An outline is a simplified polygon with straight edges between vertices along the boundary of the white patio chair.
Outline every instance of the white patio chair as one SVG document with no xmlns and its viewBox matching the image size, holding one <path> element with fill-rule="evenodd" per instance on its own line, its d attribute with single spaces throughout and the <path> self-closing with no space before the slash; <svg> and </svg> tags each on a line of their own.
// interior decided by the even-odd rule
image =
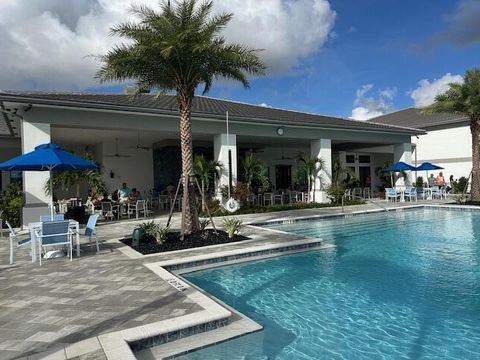
<svg viewBox="0 0 480 360">
<path fill-rule="evenodd" d="M 169 208 L 170 208 L 170 201 L 168 195 L 159 195 L 158 200 L 159 205 L 159 209 L 165 210 Z"/>
<path fill-rule="evenodd" d="M 270 206 L 274 204 L 274 200 L 273 193 L 268 192 L 263 194 L 263 205 L 266 206 L 267 204 L 267 202 Z"/>
<path fill-rule="evenodd" d="M 414 187 L 407 187 L 404 192 L 404 198 L 409 200 L 412 201 L 414 200 L 417 201 L 417 189 Z"/>
<path fill-rule="evenodd" d="M 115 217 L 113 210 L 113 207 L 111 202 L 110 202 L 105 201 L 101 202 L 101 213 L 104 218 L 107 219 L 113 220 Z"/>
<path fill-rule="evenodd" d="M 393 200 L 395 202 L 399 200 L 400 194 L 393 188 L 385 188 L 385 196 L 387 201 Z"/>
<path fill-rule="evenodd" d="M 95 232 L 95 229 L 97 221 L 99 217 L 99 214 L 94 214 L 89 216 L 85 230 L 83 234 L 79 233 L 80 237 L 87 238 L 88 238 L 89 242 L 90 245 L 91 243 L 93 238 L 95 239 L 96 249 L 98 253 L 99 249 L 98 238 Z"/>
<path fill-rule="evenodd" d="M 366 186 L 363 190 L 363 198 L 366 199 L 371 199 L 372 195 L 371 192 L 371 188 L 367 187 Z"/>
<path fill-rule="evenodd" d="M 128 206 L 128 217 L 129 219 L 131 215 L 135 214 L 136 219 L 140 218 L 139 217 L 139 214 L 143 212 L 144 217 L 147 216 L 147 204 L 146 200 L 138 200 L 134 203 L 129 203 Z"/>
<path fill-rule="evenodd" d="M 283 200 L 284 196 L 283 192 L 279 192 L 281 193 L 276 193 L 274 196 L 274 198 L 273 203 L 275 204 L 280 203 L 278 204 L 283 205 Z"/>
<path fill-rule="evenodd" d="M 42 222 L 57 221 L 63 221 L 64 219 L 64 214 L 53 214 L 53 220 L 50 214 L 48 215 L 41 215 L 39 219 L 41 223 Z"/>
<path fill-rule="evenodd" d="M 251 206 L 255 206 L 256 204 L 256 196 L 255 194 L 251 194 L 247 196 L 247 204 Z"/>
<path fill-rule="evenodd" d="M 361 188 L 354 188 L 352 192 L 352 198 L 353 200 L 360 199 L 363 197 L 363 192 Z"/>
<path fill-rule="evenodd" d="M 10 264 L 14 264 L 14 255 L 15 249 L 23 246 L 30 245 L 31 243 L 31 239 L 27 238 L 19 240 L 18 235 L 11 226 L 7 220 L 5 223 L 6 224 L 9 231 L 10 251 Z"/>
<path fill-rule="evenodd" d="M 440 199 L 442 198 L 442 194 L 439 187 L 438 186 L 434 186 L 430 188 L 431 190 L 432 199 L 436 199 L 434 198 Z"/>
<path fill-rule="evenodd" d="M 349 189 L 345 189 L 344 194 L 344 196 L 343 194 L 345 200 L 352 200 L 352 189 L 348 188 Z"/>
<path fill-rule="evenodd" d="M 39 253 L 39 257 L 40 267 L 42 264 L 42 249 L 53 246 L 66 245 L 69 253 L 70 261 L 72 261 L 73 253 L 72 235 L 74 234 L 69 227 L 69 220 L 65 221 L 50 221 L 42 223 L 41 233 L 39 230 L 35 230 L 36 236 L 38 243 Z"/>
</svg>

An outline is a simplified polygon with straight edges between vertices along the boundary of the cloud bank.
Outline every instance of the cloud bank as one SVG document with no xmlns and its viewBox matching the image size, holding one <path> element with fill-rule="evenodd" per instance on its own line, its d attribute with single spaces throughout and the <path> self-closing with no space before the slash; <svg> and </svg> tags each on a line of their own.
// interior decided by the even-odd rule
<svg viewBox="0 0 480 360">
<path fill-rule="evenodd" d="M 393 110 L 393 106 L 392 101 L 397 93 L 397 88 L 386 88 L 378 91 L 377 96 L 372 96 L 371 93 L 374 86 L 373 84 L 364 84 L 356 92 L 356 98 L 354 102 L 354 106 L 350 118 L 356 120 L 360 120 L 364 121 L 384 114 Z"/>
<path fill-rule="evenodd" d="M 443 93 L 448 90 L 450 83 L 463 83 L 463 77 L 460 75 L 452 75 L 451 73 L 447 73 L 440 78 L 432 80 L 425 79 L 418 81 L 418 87 L 408 93 L 413 100 L 415 107 L 422 107 L 430 105 L 434 102 L 436 96 Z"/>
<path fill-rule="evenodd" d="M 0 42 L 2 70 L 0 74 L 0 89 L 17 90 L 69 90 L 76 91 L 99 84 L 93 77 L 99 65 L 96 59 L 87 56 L 91 54 L 103 54 L 119 40 L 108 36 L 109 30 L 112 25 L 131 19 L 128 11 L 132 0 L 44 0 L 40 1 L 22 0 L 0 1 Z M 225 30 L 226 40 L 239 42 L 258 49 L 266 49 L 260 54 L 268 66 L 271 73 L 281 74 L 298 65 L 300 60 L 320 50 L 329 37 L 334 25 L 336 14 L 332 9 L 328 0 L 232 0 L 226 1 L 216 0 L 215 5 L 215 12 L 229 11 L 235 14 L 230 26 Z M 139 0 L 134 3 L 142 3 L 155 9 L 158 5 L 158 0 Z"/>
</svg>

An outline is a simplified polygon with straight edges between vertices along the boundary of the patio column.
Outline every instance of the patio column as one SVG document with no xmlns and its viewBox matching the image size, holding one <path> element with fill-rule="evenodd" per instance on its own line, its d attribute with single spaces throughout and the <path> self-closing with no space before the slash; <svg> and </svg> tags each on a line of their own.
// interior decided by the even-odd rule
<svg viewBox="0 0 480 360">
<path fill-rule="evenodd" d="M 401 161 L 406 163 L 412 165 L 412 143 L 403 143 L 399 144 L 394 144 L 394 162 L 398 162 Z M 407 185 L 412 183 L 411 178 L 412 175 L 410 171 L 407 171 L 406 174 L 407 175 L 405 180 L 401 177 L 397 178 L 395 184 L 397 186 L 402 186 Z"/>
<path fill-rule="evenodd" d="M 25 227 L 29 222 L 38 221 L 40 215 L 51 213 L 48 206 L 50 199 L 45 193 L 44 187 L 50 177 L 48 171 L 44 172 L 32 172 L 28 171 L 23 173 L 23 189 L 25 196 L 25 201 L 22 214 L 22 223 Z M 51 142 L 50 124 L 30 122 L 23 120 L 21 123 L 21 132 L 22 154 L 33 151 L 36 146 L 42 144 Z"/>
<path fill-rule="evenodd" d="M 321 158 L 324 162 L 324 168 L 319 174 L 317 178 L 313 187 L 315 189 L 310 195 L 311 199 L 317 202 L 329 202 L 329 201 L 324 190 L 327 187 L 331 184 L 332 162 L 331 139 L 320 139 L 311 141 L 311 155 L 310 153 L 311 158 Z"/>
<path fill-rule="evenodd" d="M 220 162 L 223 166 L 220 177 L 216 185 L 216 191 L 218 199 L 222 200 L 222 196 L 221 191 L 222 187 L 228 186 L 229 182 L 229 158 L 231 158 L 231 169 L 232 185 L 235 186 L 237 181 L 237 157 L 236 134 L 219 134 L 214 136 L 214 159 Z"/>
</svg>

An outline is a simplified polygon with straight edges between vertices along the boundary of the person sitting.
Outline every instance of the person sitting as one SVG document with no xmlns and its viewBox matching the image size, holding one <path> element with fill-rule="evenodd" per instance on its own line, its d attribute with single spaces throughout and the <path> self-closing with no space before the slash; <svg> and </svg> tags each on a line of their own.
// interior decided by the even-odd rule
<svg viewBox="0 0 480 360">
<path fill-rule="evenodd" d="M 112 193 L 111 199 L 112 197 L 112 201 L 117 202 L 119 201 L 119 191 L 118 189 L 116 190 Z"/>
<path fill-rule="evenodd" d="M 430 174 L 430 177 L 428 179 L 428 185 L 429 187 L 433 187 L 435 184 L 435 179 L 433 174 Z"/>
<path fill-rule="evenodd" d="M 435 179 L 435 185 L 439 187 L 440 188 L 444 187 L 446 184 L 444 177 L 442 172 L 440 172 L 438 176 Z"/>
<path fill-rule="evenodd" d="M 128 196 L 128 201 L 131 202 L 136 202 L 136 201 L 141 199 L 141 195 L 139 191 L 135 188 L 132 188 L 132 189 Z"/>
<path fill-rule="evenodd" d="M 112 200 L 108 197 L 108 193 L 106 192 L 103 193 L 103 199 L 102 197 L 101 202 L 112 202 Z"/>
<path fill-rule="evenodd" d="M 131 191 L 127 186 L 126 182 L 122 183 L 122 187 L 119 189 L 118 190 L 118 194 L 119 200 L 120 202 L 124 202 L 128 201 L 128 198 Z"/>
</svg>

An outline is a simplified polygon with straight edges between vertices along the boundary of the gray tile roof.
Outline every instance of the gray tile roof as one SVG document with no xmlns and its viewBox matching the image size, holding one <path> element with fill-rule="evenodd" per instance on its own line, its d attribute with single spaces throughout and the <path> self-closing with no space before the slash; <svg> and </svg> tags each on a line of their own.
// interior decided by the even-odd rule
<svg viewBox="0 0 480 360">
<path fill-rule="evenodd" d="M 438 126 L 450 125 L 457 124 L 461 126 L 465 123 L 469 121 L 464 115 L 452 113 L 423 114 L 420 109 L 411 108 L 398 111 L 377 117 L 369 120 L 369 122 L 374 123 L 407 127 L 411 128 L 426 129 Z"/>
<path fill-rule="evenodd" d="M 253 120 L 261 122 L 277 122 L 287 124 L 310 124 L 316 126 L 328 128 L 339 128 L 372 131 L 382 131 L 411 134 L 423 133 L 415 129 L 353 120 L 336 117 L 293 111 L 242 103 L 201 96 L 196 96 L 193 103 L 192 112 L 194 116 L 202 116 L 212 118 L 223 118 L 227 110 L 231 118 L 237 120 Z M 178 109 L 175 96 L 171 95 L 162 95 L 158 96 L 145 94 L 134 98 L 128 95 L 120 94 L 82 94 L 48 93 L 0 92 L 0 102 L 15 102 L 29 104 L 36 104 L 116 110 L 147 113 L 177 113 Z"/>
</svg>

